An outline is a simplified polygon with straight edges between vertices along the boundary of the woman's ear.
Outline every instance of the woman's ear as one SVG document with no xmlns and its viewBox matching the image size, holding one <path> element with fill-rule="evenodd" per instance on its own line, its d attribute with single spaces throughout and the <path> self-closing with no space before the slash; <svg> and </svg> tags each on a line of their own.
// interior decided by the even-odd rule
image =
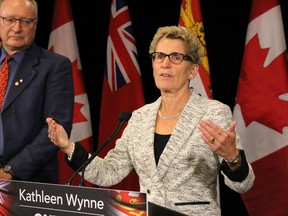
<svg viewBox="0 0 288 216">
<path fill-rule="evenodd" d="M 194 63 L 191 67 L 191 69 L 188 79 L 190 80 L 194 79 L 197 74 L 199 69 L 199 65 L 195 64 Z"/>
</svg>

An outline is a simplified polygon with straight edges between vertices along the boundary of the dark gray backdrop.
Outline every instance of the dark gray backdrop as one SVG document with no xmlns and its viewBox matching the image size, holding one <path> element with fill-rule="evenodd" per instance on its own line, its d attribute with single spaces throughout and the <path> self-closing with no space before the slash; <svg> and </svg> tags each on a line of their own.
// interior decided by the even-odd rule
<svg viewBox="0 0 288 216">
<path fill-rule="evenodd" d="M 250 10 L 251 0 L 201 0 L 202 14 L 206 37 L 208 57 L 210 65 L 213 94 L 214 98 L 228 105 L 233 108 L 243 53 L 244 45 Z M 111 2 L 110 0 L 83 1 L 71 0 L 71 2 L 84 78 L 87 90 L 90 105 L 93 131 L 95 144 L 97 146 L 101 97 L 102 89 L 102 84 L 105 62 L 106 42 L 107 36 Z M 168 25 L 177 25 L 179 18 L 181 0 L 127 0 L 128 4 L 139 56 L 139 63 L 141 70 L 146 103 L 154 101 L 159 95 L 159 91 L 155 87 L 152 73 L 151 62 L 148 55 L 149 43 L 158 27 Z M 38 0 L 39 8 L 39 20 L 36 38 L 36 42 L 47 49 L 51 25 L 54 2 L 53 0 Z M 223 184 L 223 179 L 220 177 L 222 215 L 239 215 L 243 216 L 248 215 L 245 207 L 239 194 L 232 191 Z M 287 0 L 280 0 L 286 36 L 286 45 L 287 43 L 287 37 L 288 5 Z"/>
</svg>

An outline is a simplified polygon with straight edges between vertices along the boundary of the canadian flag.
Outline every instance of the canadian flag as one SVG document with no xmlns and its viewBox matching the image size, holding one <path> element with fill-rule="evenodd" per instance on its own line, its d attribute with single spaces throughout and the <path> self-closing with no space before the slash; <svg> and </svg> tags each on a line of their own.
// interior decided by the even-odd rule
<svg viewBox="0 0 288 216">
<path fill-rule="evenodd" d="M 201 48 L 204 55 L 203 56 L 202 63 L 199 68 L 199 72 L 194 79 L 190 81 L 190 85 L 200 94 L 204 97 L 212 98 L 212 90 L 210 77 L 210 73 L 208 57 L 206 46 L 205 36 L 201 10 L 200 0 L 182 0 L 180 11 L 179 26 L 183 26 L 188 28 L 196 34 L 201 44 Z"/>
<path fill-rule="evenodd" d="M 63 55 L 67 57 L 71 60 L 73 67 L 73 74 L 75 98 L 74 108 L 73 125 L 70 140 L 75 141 L 79 141 L 84 147 L 87 151 L 91 152 L 93 151 L 92 132 L 89 104 L 84 82 L 82 75 L 82 71 L 74 25 L 71 8 L 69 0 L 55 0 L 54 6 L 54 12 L 52 24 L 52 30 L 50 35 L 48 49 L 52 51 Z M 65 183 L 74 172 L 70 167 L 65 164 L 63 153 L 59 151 L 58 159 L 59 157 L 59 183 Z M 80 177 L 76 177 L 72 184 L 79 184 Z"/>
<path fill-rule="evenodd" d="M 256 176 L 254 186 L 246 193 L 242 195 L 245 204 L 250 215 L 273 216 L 288 215 L 288 186 L 287 182 L 288 176 L 288 69 L 285 40 L 280 6 L 278 0 L 253 0 L 252 5 L 250 19 L 247 32 L 246 43 L 241 71 L 239 79 L 236 103 L 233 114 L 235 120 L 237 120 L 237 130 L 242 140 L 242 144 L 248 160 L 252 165 Z"/>
</svg>

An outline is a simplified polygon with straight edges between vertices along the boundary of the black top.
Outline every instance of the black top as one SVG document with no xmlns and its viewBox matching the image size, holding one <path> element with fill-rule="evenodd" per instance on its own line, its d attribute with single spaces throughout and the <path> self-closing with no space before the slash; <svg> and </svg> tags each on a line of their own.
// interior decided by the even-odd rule
<svg viewBox="0 0 288 216">
<path fill-rule="evenodd" d="M 171 135 L 172 134 L 164 135 L 155 133 L 154 140 L 154 152 L 156 163 L 157 166 L 160 156 L 162 153 Z"/>
</svg>

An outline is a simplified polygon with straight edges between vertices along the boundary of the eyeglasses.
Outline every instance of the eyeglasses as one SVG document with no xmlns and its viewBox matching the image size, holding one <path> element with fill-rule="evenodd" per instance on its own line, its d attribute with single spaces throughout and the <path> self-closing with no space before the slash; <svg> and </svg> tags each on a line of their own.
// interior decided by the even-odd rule
<svg viewBox="0 0 288 216">
<path fill-rule="evenodd" d="M 10 26 L 15 25 L 16 21 L 20 21 L 18 22 L 22 25 L 20 26 L 26 27 L 31 26 L 36 20 L 37 22 L 37 18 L 32 19 L 28 18 L 25 18 L 17 19 L 13 17 L 4 17 L 0 16 L 1 19 L 2 17 L 3 23 L 6 26 Z"/>
<path fill-rule="evenodd" d="M 168 56 L 169 59 L 171 63 L 178 64 L 179 64 L 184 60 L 194 62 L 192 57 L 189 56 L 181 53 L 175 52 L 168 54 L 166 54 L 162 52 L 152 52 L 154 53 L 150 53 L 150 58 L 151 56 L 152 60 L 158 63 L 162 63 L 167 56 Z"/>
</svg>

